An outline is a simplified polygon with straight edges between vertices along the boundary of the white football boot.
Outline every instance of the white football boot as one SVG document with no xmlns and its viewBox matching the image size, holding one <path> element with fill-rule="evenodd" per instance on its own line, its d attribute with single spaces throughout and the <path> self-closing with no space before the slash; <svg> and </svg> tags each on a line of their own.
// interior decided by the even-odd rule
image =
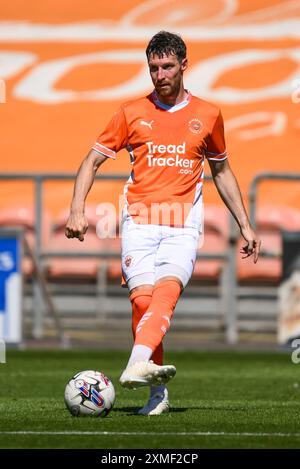
<svg viewBox="0 0 300 469">
<path fill-rule="evenodd" d="M 135 389 L 142 386 L 159 385 L 167 383 L 170 379 L 174 377 L 176 373 L 176 368 L 172 365 L 166 365 L 160 366 L 153 363 L 153 361 L 139 361 L 124 370 L 120 378 L 120 383 L 124 388 L 131 389 Z"/>
<path fill-rule="evenodd" d="M 166 388 L 165 389 L 160 392 L 160 391 L 157 392 L 150 396 L 150 397 L 146 405 L 138 411 L 139 416 L 140 415 L 161 415 L 161 414 L 169 412 L 169 407 L 168 392 Z"/>
</svg>

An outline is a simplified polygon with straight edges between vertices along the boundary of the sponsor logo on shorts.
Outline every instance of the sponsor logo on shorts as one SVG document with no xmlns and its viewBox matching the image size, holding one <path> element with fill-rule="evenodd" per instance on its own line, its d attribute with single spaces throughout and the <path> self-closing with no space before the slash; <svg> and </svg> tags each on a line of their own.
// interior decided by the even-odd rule
<svg viewBox="0 0 300 469">
<path fill-rule="evenodd" d="M 190 131 L 195 134 L 200 134 L 203 128 L 203 124 L 198 118 L 194 118 L 189 121 L 188 126 Z"/>
</svg>

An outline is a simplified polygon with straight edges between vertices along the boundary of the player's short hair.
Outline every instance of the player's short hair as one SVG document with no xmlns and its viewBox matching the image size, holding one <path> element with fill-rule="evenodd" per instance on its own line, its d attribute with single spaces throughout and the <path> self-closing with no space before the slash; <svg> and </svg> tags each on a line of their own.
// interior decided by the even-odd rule
<svg viewBox="0 0 300 469">
<path fill-rule="evenodd" d="M 176 55 L 179 62 L 182 62 L 183 59 L 186 58 L 186 46 L 184 42 L 180 36 L 176 34 L 165 31 L 160 31 L 152 37 L 147 47 L 146 52 L 147 60 L 149 61 L 150 56 L 154 54 L 161 58 L 162 58 L 164 54 L 169 55 Z"/>
</svg>

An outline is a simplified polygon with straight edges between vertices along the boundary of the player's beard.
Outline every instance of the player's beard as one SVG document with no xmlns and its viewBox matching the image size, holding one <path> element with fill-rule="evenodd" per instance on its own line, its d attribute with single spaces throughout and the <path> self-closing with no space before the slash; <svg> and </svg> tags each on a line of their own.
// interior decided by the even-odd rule
<svg viewBox="0 0 300 469">
<path fill-rule="evenodd" d="M 159 96 L 166 97 L 171 96 L 173 95 L 173 91 L 171 86 L 169 85 L 164 87 L 158 86 L 156 89 L 156 91 Z"/>
<path fill-rule="evenodd" d="M 161 98 L 176 97 L 180 90 L 180 81 L 178 84 L 177 82 L 173 84 L 173 85 L 169 83 L 165 84 L 169 86 L 160 87 L 162 86 L 160 85 L 158 85 L 155 87 L 157 95 L 163 97 Z"/>
</svg>

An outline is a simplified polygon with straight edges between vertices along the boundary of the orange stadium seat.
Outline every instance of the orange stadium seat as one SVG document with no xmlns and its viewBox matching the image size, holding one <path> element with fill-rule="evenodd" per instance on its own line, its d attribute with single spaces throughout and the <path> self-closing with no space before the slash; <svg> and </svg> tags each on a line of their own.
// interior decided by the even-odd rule
<svg viewBox="0 0 300 469">
<path fill-rule="evenodd" d="M 281 251 L 281 237 L 279 232 L 270 232 L 263 230 L 258 230 L 262 245 L 262 249 L 278 256 L 277 258 L 272 258 L 260 257 L 255 265 L 253 261 L 253 257 L 244 258 L 240 252 L 245 243 L 243 238 L 239 239 L 237 246 L 237 273 L 239 281 L 243 283 L 246 282 L 253 282 L 276 283 L 280 280 L 281 274 L 281 261 L 280 257 Z"/>
<path fill-rule="evenodd" d="M 100 258 L 94 258 L 76 257 L 72 258 L 66 257 L 48 258 L 46 270 L 48 277 L 52 279 L 57 278 L 67 278 L 94 279 L 96 278 L 98 269 L 101 262 Z M 100 253 L 103 248 L 103 244 L 101 239 L 99 239 L 95 233 L 90 232 L 85 235 L 84 242 L 81 242 L 77 239 L 70 239 L 66 238 L 64 230 L 54 233 L 51 237 L 48 248 L 49 251 L 62 251 L 73 252 L 78 251 L 83 253 L 90 251 L 97 251 Z"/>
<path fill-rule="evenodd" d="M 241 237 L 237 246 L 237 274 L 239 281 L 243 283 L 250 282 L 279 283 L 282 271 L 282 264 L 281 260 L 282 248 L 281 230 L 283 229 L 292 231 L 300 229 L 300 210 L 291 207 L 275 205 L 274 206 L 266 205 L 258 208 L 256 218 L 257 230 L 262 243 L 262 252 L 268 252 L 273 254 L 277 257 L 271 258 L 261 256 L 255 265 L 252 257 L 243 259 L 240 251 L 245 242 Z"/>
<path fill-rule="evenodd" d="M 198 279 L 212 281 L 216 281 L 218 280 L 224 264 L 224 260 L 212 260 L 198 259 L 195 264 L 193 275 L 193 279 Z M 207 231 L 204 236 L 204 243 L 202 247 L 200 243 L 197 253 L 200 254 L 222 254 L 226 253 L 227 246 L 228 246 L 226 238 L 217 233 Z"/>
<path fill-rule="evenodd" d="M 114 282 L 121 283 L 122 276 L 121 259 L 121 239 L 119 231 L 119 222 L 118 218 L 108 217 L 107 220 L 109 223 L 109 231 L 107 225 L 105 226 L 106 230 L 103 241 L 105 245 L 107 252 L 112 252 L 117 254 L 117 257 L 113 257 L 107 260 L 107 275 L 109 280 Z M 98 234 L 101 230 L 98 225 Z M 110 234 L 108 236 L 108 230 Z"/>
<path fill-rule="evenodd" d="M 225 254 L 228 246 L 229 222 L 229 211 L 224 207 L 211 204 L 207 204 L 204 208 L 204 235 L 203 244 L 201 237 L 199 241 L 198 254 Z M 224 264 L 224 260 L 210 260 L 200 259 L 196 261 L 193 276 L 194 279 L 199 279 L 205 281 L 210 281 L 214 282 L 218 281 L 221 272 Z"/>
<path fill-rule="evenodd" d="M 287 206 L 273 205 L 265 205 L 258 208 L 257 213 L 256 219 L 257 227 L 260 229 L 264 229 L 273 230 L 277 231 L 282 229 L 294 231 L 300 229 L 300 211 L 295 208 Z"/>
<path fill-rule="evenodd" d="M 205 231 L 215 231 L 227 237 L 229 236 L 229 213 L 228 209 L 224 206 L 217 205 L 211 204 L 204 204 L 204 219 Z"/>
<path fill-rule="evenodd" d="M 27 243 L 32 250 L 35 246 L 35 216 L 34 209 L 29 206 L 23 206 L 19 205 L 5 208 L 0 210 L 0 226 L 15 227 L 19 227 L 23 228 Z M 50 215 L 44 210 L 42 218 L 42 245 L 44 248 L 47 244 L 49 239 L 50 225 Z M 22 271 L 25 277 L 30 277 L 33 272 L 33 267 L 30 258 L 26 256 L 22 260 Z"/>
<path fill-rule="evenodd" d="M 69 213 L 69 207 L 62 210 L 59 214 L 55 223 L 54 223 L 48 247 L 49 251 L 85 252 L 94 251 L 100 252 L 107 250 L 105 240 L 98 236 L 97 231 L 97 224 L 100 219 L 96 212 L 97 205 L 91 204 L 86 204 L 85 213 L 89 226 L 83 242 L 81 242 L 77 239 L 68 239 L 65 235 L 65 229 Z M 52 279 L 85 279 L 87 280 L 96 279 L 99 267 L 102 262 L 100 258 L 78 257 L 71 258 L 67 257 L 48 258 L 46 270 L 48 277 Z"/>
<path fill-rule="evenodd" d="M 108 239 L 107 242 L 108 250 L 114 252 L 118 253 L 119 257 L 110 259 L 108 263 L 108 271 L 107 269 L 108 278 L 110 279 L 121 283 L 122 274 L 121 257 L 121 239 L 118 235 L 117 237 Z"/>
</svg>

